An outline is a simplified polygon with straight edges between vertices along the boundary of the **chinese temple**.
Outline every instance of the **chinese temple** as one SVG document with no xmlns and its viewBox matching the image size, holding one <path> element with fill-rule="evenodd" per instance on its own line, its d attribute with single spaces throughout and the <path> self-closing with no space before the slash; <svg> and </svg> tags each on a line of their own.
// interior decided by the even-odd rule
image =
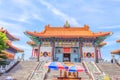
<svg viewBox="0 0 120 80">
<path fill-rule="evenodd" d="M 111 51 L 111 53 L 114 57 L 114 55 L 119 55 L 120 57 L 120 49 L 116 49 L 116 50 Z M 120 43 L 120 39 L 115 41 L 118 43 Z"/>
<path fill-rule="evenodd" d="M 111 55 L 112 54 L 120 55 L 120 49 L 115 50 L 111 51 Z M 118 43 L 120 43 L 120 39 L 115 41 Z"/>
<path fill-rule="evenodd" d="M 49 25 L 46 25 L 44 30 L 42 32 L 38 32 L 34 31 L 35 32 L 26 31 L 25 34 L 33 41 L 28 41 L 27 43 L 33 47 L 32 54 L 32 56 L 37 58 L 39 62 L 40 61 L 55 61 L 66 62 L 64 61 L 73 62 L 90 61 L 99 62 L 99 59 L 101 59 L 101 53 L 100 48 L 106 44 L 107 43 L 103 42 L 108 36 L 112 34 L 111 32 L 99 32 L 95 33 L 90 30 L 88 25 L 85 24 L 83 27 L 75 27 L 70 26 L 68 22 L 66 20 L 66 24 L 62 27 L 53 27 Z"/>
<path fill-rule="evenodd" d="M 19 39 L 15 37 L 6 30 L 2 28 L 0 28 L 0 32 L 1 32 L 5 33 L 8 39 L 6 43 L 8 47 L 7 49 L 2 51 L 2 52 L 6 53 L 6 55 L 8 58 L 10 60 L 14 59 L 16 53 L 21 52 L 25 52 L 23 50 L 16 47 L 11 43 L 14 41 L 19 41 Z"/>
<path fill-rule="evenodd" d="M 34 41 L 29 41 L 26 43 L 32 47 L 32 54 L 30 58 L 29 59 L 33 61 L 36 61 L 38 52 L 38 47 L 35 43 Z"/>
</svg>

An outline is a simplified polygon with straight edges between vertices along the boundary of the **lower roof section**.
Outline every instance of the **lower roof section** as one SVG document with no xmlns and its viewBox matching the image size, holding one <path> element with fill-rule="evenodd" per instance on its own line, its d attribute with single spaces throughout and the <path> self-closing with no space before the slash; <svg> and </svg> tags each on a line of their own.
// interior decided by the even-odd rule
<svg viewBox="0 0 120 80">
<path fill-rule="evenodd" d="M 116 41 L 116 42 L 120 43 L 120 39 Z"/>
<path fill-rule="evenodd" d="M 111 54 L 119 54 L 120 56 L 120 49 L 115 50 L 111 51 Z"/>
<path fill-rule="evenodd" d="M 18 52 L 23 52 L 25 51 L 21 49 L 16 47 L 13 45 L 12 45 L 11 41 L 8 40 L 7 43 L 7 45 Z"/>
<path fill-rule="evenodd" d="M 5 50 L 1 51 L 6 54 L 4 55 L 6 55 L 8 59 L 14 59 L 14 54 Z"/>
</svg>

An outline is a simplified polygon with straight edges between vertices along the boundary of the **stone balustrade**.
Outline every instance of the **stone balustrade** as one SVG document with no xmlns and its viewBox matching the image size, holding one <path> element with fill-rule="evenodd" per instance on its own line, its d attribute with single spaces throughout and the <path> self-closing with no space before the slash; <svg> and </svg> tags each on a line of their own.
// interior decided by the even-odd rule
<svg viewBox="0 0 120 80">
<path fill-rule="evenodd" d="M 37 69 L 36 70 L 33 74 L 32 78 L 29 80 L 44 80 L 45 76 L 48 71 L 48 68 L 44 68 L 46 67 L 44 66 L 46 62 L 41 62 Z"/>
<path fill-rule="evenodd" d="M 14 61 L 11 61 L 9 65 L 3 65 L 5 66 L 1 65 L 0 68 L 0 73 L 4 73 L 13 67 L 18 61 L 16 60 L 12 60 Z"/>
<path fill-rule="evenodd" d="M 103 64 L 97 63 L 97 65 L 101 70 L 103 72 L 108 75 L 112 78 L 115 78 L 119 80 L 120 78 L 120 68 L 117 64 L 107 63 L 101 63 Z"/>
<path fill-rule="evenodd" d="M 27 79 L 29 76 L 35 69 L 38 64 L 38 62 L 26 61 L 22 61 L 20 62 L 13 68 L 7 73 L 3 74 L 0 76 L 0 80 L 5 80 L 8 76 L 12 76 L 11 77 L 16 79 L 19 80 L 27 80 Z"/>
<path fill-rule="evenodd" d="M 102 80 L 103 78 L 103 74 L 98 68 L 94 62 L 84 62 L 85 65 L 88 71 L 91 75 L 93 79 L 94 80 Z"/>
</svg>

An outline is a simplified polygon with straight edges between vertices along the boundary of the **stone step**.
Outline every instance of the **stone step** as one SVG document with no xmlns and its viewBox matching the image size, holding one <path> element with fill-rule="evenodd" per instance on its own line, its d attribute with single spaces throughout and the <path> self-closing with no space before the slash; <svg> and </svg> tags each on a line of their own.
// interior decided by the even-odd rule
<svg viewBox="0 0 120 80">
<path fill-rule="evenodd" d="M 120 67 L 118 65 L 110 63 L 101 63 L 103 64 L 98 63 L 97 66 L 103 71 L 101 72 L 106 72 L 104 73 L 112 76 L 113 76 L 120 75 Z M 118 77 L 119 76 L 117 76 L 117 77 Z"/>
<path fill-rule="evenodd" d="M 6 77 L 11 76 L 17 79 L 18 80 L 22 80 L 20 79 L 25 80 L 28 78 L 28 77 L 33 71 L 38 64 L 38 62 L 34 62 L 24 61 L 22 62 L 21 62 L 14 67 L 10 72 L 3 74 L 0 78 L 0 80 L 5 80 Z"/>
<path fill-rule="evenodd" d="M 55 70 L 51 70 L 49 73 L 48 72 L 45 80 L 53 80 L 53 79 L 58 77 L 60 75 L 60 71 Z M 80 74 L 79 72 L 79 77 L 81 77 L 85 80 L 89 80 L 89 76 L 85 73 L 87 72 L 81 72 Z M 73 63 L 76 65 L 83 66 L 82 63 Z M 63 73 L 62 76 L 64 73 L 63 71 Z M 53 73 L 54 73 L 54 74 L 53 75 Z"/>
</svg>

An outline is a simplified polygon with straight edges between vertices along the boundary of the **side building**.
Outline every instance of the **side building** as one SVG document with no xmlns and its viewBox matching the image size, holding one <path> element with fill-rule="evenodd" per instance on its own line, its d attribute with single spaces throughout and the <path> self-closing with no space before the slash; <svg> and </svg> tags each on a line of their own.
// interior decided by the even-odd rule
<svg viewBox="0 0 120 80">
<path fill-rule="evenodd" d="M 1 32 L 5 33 L 8 39 L 6 43 L 8 47 L 7 49 L 2 51 L 2 52 L 6 53 L 6 55 L 8 58 L 8 60 L 13 60 L 14 59 L 16 54 L 19 52 L 23 52 L 25 51 L 21 49 L 16 47 L 11 43 L 14 41 L 19 41 L 19 39 L 15 37 L 6 30 L 2 28 L 0 28 L 0 32 Z"/>
<path fill-rule="evenodd" d="M 35 43 L 34 41 L 29 41 L 26 43 L 32 47 L 31 53 L 32 53 L 30 58 L 28 59 L 31 61 L 37 61 L 38 53 L 38 47 Z"/>
<path fill-rule="evenodd" d="M 120 47 L 119 49 L 113 50 L 111 52 L 113 63 L 118 62 L 119 62 L 120 65 Z M 115 55 L 119 56 L 119 58 L 116 62 L 115 56 Z M 115 42 L 120 43 L 120 39 L 119 39 Z"/>
<path fill-rule="evenodd" d="M 41 32 L 34 32 L 26 31 L 25 33 L 33 42 L 27 44 L 35 44 L 33 45 L 37 46 L 36 55 L 38 61 L 58 61 L 62 62 L 66 61 L 73 62 L 90 61 L 98 62 L 101 58 L 101 54 L 100 49 L 102 46 L 99 44 L 102 42 L 110 35 L 113 33 L 109 32 L 101 32 L 95 33 L 91 31 L 90 30 L 88 25 L 84 25 L 83 27 L 71 27 L 66 21 L 66 24 L 62 27 L 51 27 L 50 25 L 46 25 L 45 28 L 45 30 Z M 104 45 L 103 43 L 102 45 Z"/>
</svg>

